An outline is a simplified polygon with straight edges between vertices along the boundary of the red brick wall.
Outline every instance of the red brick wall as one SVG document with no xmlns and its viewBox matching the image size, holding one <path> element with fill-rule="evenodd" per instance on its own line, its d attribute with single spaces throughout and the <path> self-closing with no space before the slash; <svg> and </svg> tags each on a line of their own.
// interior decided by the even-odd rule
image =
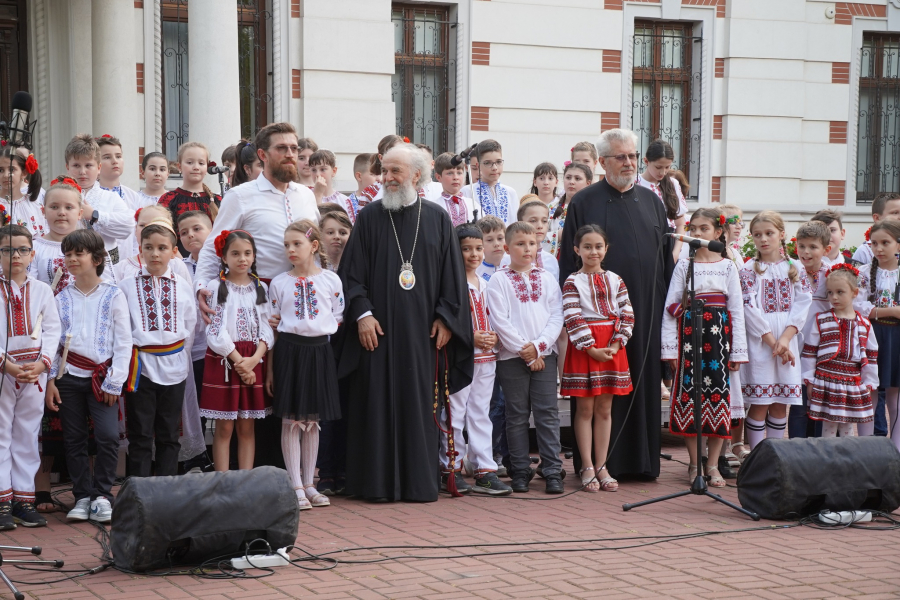
<svg viewBox="0 0 900 600">
<path fill-rule="evenodd" d="M 841 206 L 844 204 L 845 188 L 845 180 L 830 180 L 828 183 L 828 205 Z"/>
<path fill-rule="evenodd" d="M 490 42 L 476 42 L 472 41 L 472 65 L 478 65 L 489 66 L 490 62 Z"/>
<path fill-rule="evenodd" d="M 489 131 L 489 107 L 473 107 L 471 109 L 471 131 Z"/>
</svg>

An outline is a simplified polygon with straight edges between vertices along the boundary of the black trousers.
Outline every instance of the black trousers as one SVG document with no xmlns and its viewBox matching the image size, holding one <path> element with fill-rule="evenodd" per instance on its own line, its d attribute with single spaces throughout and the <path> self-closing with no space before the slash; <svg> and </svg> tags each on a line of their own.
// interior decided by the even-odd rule
<svg viewBox="0 0 900 600">
<path fill-rule="evenodd" d="M 348 412 L 349 382 L 346 378 L 339 381 L 339 396 L 342 419 L 320 422 L 321 427 L 318 460 L 317 464 L 320 479 L 343 479 L 346 475 L 347 427 L 347 423 L 344 417 Z"/>
<path fill-rule="evenodd" d="M 66 374 L 55 383 L 62 401 L 59 412 L 63 430 L 63 438 L 68 470 L 73 482 L 73 495 L 76 501 L 85 498 L 95 499 L 103 495 L 112 503 L 113 497 L 111 489 L 115 482 L 119 447 L 118 414 L 118 403 L 111 406 L 97 400 L 93 393 L 91 379 Z M 87 422 L 88 415 L 93 420 L 96 451 L 92 477 L 88 449 L 89 428 Z"/>
<path fill-rule="evenodd" d="M 174 385 L 160 385 L 141 375 L 137 392 L 126 393 L 127 432 L 129 441 L 128 463 L 131 476 L 146 477 L 151 475 L 152 448 L 155 437 L 156 457 L 156 476 L 177 476 L 180 445 L 179 440 L 179 428 L 186 384 L 186 380 Z"/>
</svg>

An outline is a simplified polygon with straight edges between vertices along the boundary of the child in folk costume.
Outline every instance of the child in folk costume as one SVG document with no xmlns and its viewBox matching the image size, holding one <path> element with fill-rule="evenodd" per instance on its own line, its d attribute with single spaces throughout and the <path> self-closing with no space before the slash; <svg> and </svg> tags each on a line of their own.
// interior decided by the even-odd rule
<svg viewBox="0 0 900 600">
<path fill-rule="evenodd" d="M 42 211 L 42 204 L 40 200 L 42 179 L 38 163 L 33 154 L 21 155 L 12 144 L 0 148 L 0 196 L 13 223 L 25 226 L 31 233 L 34 239 L 48 233 L 47 221 Z"/>
<path fill-rule="evenodd" d="M 900 394 L 900 263 L 898 259 L 900 252 L 900 221 L 893 219 L 880 219 L 872 226 L 868 245 L 873 256 L 871 264 L 860 267 L 861 272 L 868 275 L 868 289 L 864 289 L 868 303 L 873 306 L 868 314 L 879 347 L 878 358 L 879 388 L 884 390 L 890 436 L 896 447 L 900 448 L 900 430 L 898 416 L 898 398 Z"/>
<path fill-rule="evenodd" d="M 559 180 L 558 170 L 554 164 L 549 162 L 542 162 L 534 169 L 532 186 L 530 190 L 530 193 L 538 196 L 540 200 L 549 206 L 557 200 L 557 188 Z M 548 246 L 542 244 L 542 249 L 552 253 L 552 249 Z"/>
<path fill-rule="evenodd" d="M 799 341 L 797 337 L 805 324 L 812 299 L 809 283 L 804 270 L 799 267 L 787 256 L 784 223 L 780 215 L 773 211 L 762 211 L 755 216 L 750 225 L 750 233 L 757 250 L 756 257 L 747 262 L 740 272 L 750 361 L 742 375 L 742 390 L 745 404 L 750 406 L 745 423 L 745 435 L 751 450 L 765 438 L 783 439 L 787 420 L 787 406 L 802 404 L 802 379 L 799 362 Z"/>
<path fill-rule="evenodd" d="M 550 218 L 544 248 L 558 259 L 560 252 L 560 243 L 562 239 L 562 233 L 565 223 L 568 208 L 574 195 L 592 183 L 593 177 L 593 171 L 591 167 L 579 162 L 572 162 L 564 167 L 563 176 L 563 193 L 555 200 L 549 204 Z"/>
<path fill-rule="evenodd" d="M 725 483 L 717 463 L 724 440 L 731 437 L 730 429 L 734 404 L 731 399 L 734 386 L 733 376 L 748 359 L 744 320 L 743 300 L 739 272 L 736 266 L 727 256 L 727 249 L 720 254 L 700 247 L 695 254 L 694 282 L 697 298 L 705 300 L 703 315 L 701 383 L 694 380 L 693 371 L 692 324 L 688 293 L 690 277 L 690 261 L 682 258 L 676 265 L 666 300 L 662 328 L 662 358 L 668 361 L 675 374 L 671 404 L 670 431 L 684 437 L 690 458 L 688 476 L 691 481 L 696 477 L 699 461 L 694 437 L 699 434 L 707 438 L 710 461 L 707 467 L 711 487 L 724 487 Z M 690 223 L 690 236 L 706 240 L 718 240 L 725 244 L 725 218 L 718 209 L 702 208 L 693 213 Z M 694 389 L 698 384 L 701 389 L 701 424 L 699 428 L 694 419 Z"/>
<path fill-rule="evenodd" d="M 132 212 L 149 205 L 158 203 L 158 199 L 145 196 L 127 186 L 123 185 L 120 180 L 124 167 L 123 148 L 121 142 L 118 138 L 107 133 L 96 139 L 100 149 L 99 185 L 101 189 L 113 192 L 121 198 Z M 135 254 L 138 250 L 137 238 L 132 235 L 120 241 L 122 256 Z"/>
<path fill-rule="evenodd" d="M 170 263 L 175 255 L 176 235 L 166 221 L 147 224 L 141 232 L 142 264 L 140 273 L 118 282 L 128 301 L 133 342 L 132 356 L 125 388 L 126 396 L 127 431 L 129 442 L 129 469 L 132 476 L 145 477 L 151 475 L 151 448 L 155 438 L 157 476 L 176 475 L 181 445 L 178 438 L 191 355 L 184 351 L 195 327 L 197 316 L 196 303 L 191 282 L 174 274 Z"/>
<path fill-rule="evenodd" d="M 167 192 L 165 187 L 170 173 L 168 167 L 168 161 L 165 155 L 161 152 L 151 152 L 144 155 L 141 165 L 141 178 L 145 181 L 145 186 L 139 193 L 142 206 L 147 206 L 158 203 L 160 197 Z"/>
<path fill-rule="evenodd" d="M 221 259 L 220 277 L 208 283 L 207 289 L 218 289 L 211 299 L 210 307 L 215 313 L 207 330 L 206 340 L 209 347 L 205 359 L 202 401 L 200 405 L 200 416 L 216 420 L 213 456 L 216 471 L 228 471 L 231 434 L 236 428 L 238 443 L 238 464 L 240 469 L 253 469 L 255 446 L 255 421 L 272 413 L 271 405 L 263 390 L 263 372 L 261 363 L 266 353 L 274 344 L 273 333 L 268 321 L 267 289 L 256 273 L 256 248 L 252 236 L 242 230 L 222 231 L 215 240 L 216 255 Z"/>
<path fill-rule="evenodd" d="M 574 430 L 583 465 L 581 473 L 583 489 L 588 492 L 617 491 L 619 483 L 610 476 L 605 466 L 611 433 L 611 409 L 614 396 L 626 395 L 633 390 L 626 353 L 622 351 L 633 333 L 634 317 L 626 286 L 619 276 L 603 269 L 602 262 L 608 249 L 608 237 L 598 225 L 585 225 L 575 233 L 575 251 L 582 263 L 582 268 L 568 277 L 563 287 L 563 307 L 568 344 L 560 391 L 561 395 L 576 397 L 576 412 L 574 416 Z"/>
<path fill-rule="evenodd" d="M 316 224 L 304 218 L 290 224 L 285 231 L 285 249 L 293 269 L 271 280 L 269 292 L 273 315 L 280 316 L 274 350 L 270 353 L 265 386 L 274 399 L 274 414 L 282 419 L 282 448 L 287 469 L 295 488 L 300 509 L 330 505 L 328 498 L 313 486 L 319 439 L 319 421 L 340 419 L 339 393 L 336 367 L 329 336 L 333 335 L 342 321 L 344 306 L 342 283 L 336 274 L 317 265 L 327 266 L 327 260 Z"/>
<path fill-rule="evenodd" d="M 823 420 L 822 437 L 851 436 L 852 424 L 856 422 L 860 436 L 874 435 L 874 415 L 873 400 L 877 400 L 878 374 L 878 344 L 869 321 L 853 308 L 857 296 L 859 272 L 854 266 L 840 262 L 829 268 L 825 282 L 831 310 L 819 312 L 813 318 L 814 325 L 805 336 L 805 343 L 802 355 L 803 379 L 807 387 L 810 419 Z"/>
<path fill-rule="evenodd" d="M 196 210 L 203 210 L 213 222 L 218 212 L 220 197 L 212 192 L 204 182 L 209 162 L 209 151 L 203 143 L 193 141 L 184 143 L 179 147 L 177 158 L 182 177 L 182 185 L 172 191 L 163 194 L 160 198 L 158 204 L 167 208 L 171 211 L 173 222 L 177 220 L 183 213 Z"/>
<path fill-rule="evenodd" d="M 174 230 L 171 214 L 168 209 L 157 204 L 153 204 L 143 208 L 138 209 L 135 214 L 134 238 L 140 240 L 141 232 L 147 225 L 153 223 L 162 224 L 168 228 Z M 121 281 L 129 277 L 133 277 L 139 274 L 143 265 L 143 260 L 140 250 L 137 254 L 129 257 L 121 256 L 119 263 L 112 267 L 117 281 Z M 182 260 L 174 259 L 170 264 L 174 274 L 183 278 L 188 281 L 192 281 L 192 275 L 188 268 Z"/>
<path fill-rule="evenodd" d="M 487 283 L 477 275 L 477 270 L 483 260 L 482 231 L 472 224 L 463 224 L 456 229 L 465 266 L 468 286 L 469 303 L 475 342 L 474 370 L 471 384 L 458 392 L 450 395 L 449 402 L 454 448 L 449 448 L 449 437 L 445 432 L 442 436 L 442 489 L 447 490 L 450 477 L 454 477 L 457 491 L 463 493 L 471 491 L 493 495 L 510 495 L 513 489 L 498 479 L 496 462 L 493 457 L 492 428 L 489 412 L 494 386 L 496 367 L 496 346 L 498 337 L 491 327 L 486 299 Z M 455 450 L 460 458 L 467 458 L 472 465 L 475 475 L 475 486 L 471 488 L 461 475 L 463 460 L 455 462 L 455 472 L 450 473 L 450 455 Z M 468 435 L 467 439 L 462 436 L 464 428 Z"/>
<path fill-rule="evenodd" d="M 51 370 L 46 399 L 47 409 L 61 417 L 68 470 L 72 478 L 75 506 L 67 515 L 68 520 L 111 522 L 112 487 L 115 483 L 120 443 L 120 423 L 119 400 L 127 376 L 132 344 L 129 310 L 125 297 L 120 288 L 100 277 L 107 266 L 104 242 L 95 231 L 79 230 L 66 236 L 62 244 L 68 270 L 74 281 L 55 296 L 63 328 L 58 343 L 60 350 Z M 92 464 L 89 457 L 89 439 L 92 433 L 97 448 Z M 89 430 L 88 418 L 93 425 Z"/>
<path fill-rule="evenodd" d="M 15 529 L 17 523 L 27 527 L 45 526 L 47 521 L 35 510 L 35 476 L 40 466 L 38 435 L 43 414 L 43 400 L 48 371 L 55 355 L 60 332 L 60 323 L 52 292 L 48 286 L 29 275 L 27 269 L 33 257 L 31 232 L 22 225 L 7 225 L 0 228 L 0 300 L 7 318 L 0 319 L 0 365 L 3 371 L 0 393 L 0 530 Z"/>
<path fill-rule="evenodd" d="M 679 233 L 684 229 L 686 219 L 687 205 L 678 181 L 672 176 L 670 171 L 675 157 L 673 147 L 663 140 L 654 140 L 647 148 L 643 159 L 644 165 L 644 170 L 636 179 L 635 183 L 654 192 L 662 202 L 666 212 L 669 226 L 674 232 Z M 676 240 L 673 249 L 673 255 L 677 261 L 681 250 L 681 242 Z"/>
</svg>

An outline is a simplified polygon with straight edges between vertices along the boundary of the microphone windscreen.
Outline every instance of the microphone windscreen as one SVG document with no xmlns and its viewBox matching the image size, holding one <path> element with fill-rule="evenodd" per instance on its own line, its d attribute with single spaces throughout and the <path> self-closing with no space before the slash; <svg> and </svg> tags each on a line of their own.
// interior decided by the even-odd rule
<svg viewBox="0 0 900 600">
<path fill-rule="evenodd" d="M 714 252 L 721 252 L 725 250 L 725 245 L 721 241 L 713 240 L 709 242 L 707 247 L 709 251 Z"/>
<path fill-rule="evenodd" d="M 27 91 L 19 91 L 14 94 L 11 103 L 12 110 L 19 110 L 25 112 L 31 112 L 33 104 L 32 96 Z"/>
</svg>

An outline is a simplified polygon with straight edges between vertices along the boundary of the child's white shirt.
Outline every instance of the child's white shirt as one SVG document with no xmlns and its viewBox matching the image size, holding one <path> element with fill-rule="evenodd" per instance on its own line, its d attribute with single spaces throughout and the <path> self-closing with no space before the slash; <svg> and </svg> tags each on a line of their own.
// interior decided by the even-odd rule
<svg viewBox="0 0 900 600">
<path fill-rule="evenodd" d="M 206 341 L 210 350 L 221 356 L 226 357 L 235 350 L 235 342 L 250 342 L 257 344 L 262 340 L 269 350 L 275 345 L 273 331 L 268 322 L 269 313 L 268 302 L 257 304 L 257 293 L 256 284 L 252 282 L 247 285 L 238 285 L 226 280 L 228 295 L 224 305 L 218 304 L 218 290 L 220 282 L 217 278 L 209 282 L 206 289 L 213 291 L 210 301 L 210 308 L 215 311 L 210 323 L 206 328 Z M 258 283 L 267 291 L 267 285 L 263 282 Z"/>
<path fill-rule="evenodd" d="M 537 261 L 536 266 L 545 270 L 559 282 L 559 277 L 560 273 L 559 269 L 558 260 L 551 254 L 545 250 L 541 250 Z M 506 253 L 501 261 L 500 268 L 507 268 L 511 262 L 510 256 Z M 556 286 L 560 286 L 558 282 Z"/>
<path fill-rule="evenodd" d="M 61 327 L 56 304 L 50 286 L 29 275 L 21 288 L 13 281 L 0 278 L 0 301 L 7 311 L 7 318 L 0 319 L 0 365 L 7 359 L 7 355 L 20 364 L 42 360 L 49 371 L 56 353 Z M 39 315 L 41 315 L 40 332 L 35 340 L 31 336 L 35 333 Z"/>
<path fill-rule="evenodd" d="M 88 203 L 93 209 L 98 211 L 99 215 L 98 220 L 91 228 L 99 234 L 104 241 L 107 251 L 111 251 L 119 246 L 119 240 L 127 240 L 134 232 L 134 211 L 129 210 L 128 205 L 118 194 L 104 189 L 96 181 L 93 186 L 82 191 L 83 201 Z M 119 250 L 121 260 L 131 248 L 127 247 Z M 92 214 L 83 214 L 84 222 L 90 222 Z"/>
<path fill-rule="evenodd" d="M 503 267 L 499 265 L 494 265 L 487 262 L 483 260 L 482 265 L 480 265 L 477 270 L 477 273 L 480 278 L 486 282 L 489 282 L 494 274 L 498 271 L 502 269 Z M 501 259 L 501 263 L 504 261 Z"/>
<path fill-rule="evenodd" d="M 480 180 L 470 186 L 465 186 L 460 193 L 472 199 L 473 209 L 478 210 L 479 218 L 490 215 L 500 218 L 507 226 L 517 221 L 517 214 L 519 206 L 519 197 L 514 189 L 499 182 L 492 187 Z"/>
<path fill-rule="evenodd" d="M 207 348 L 206 333 L 206 324 L 203 319 L 198 304 L 198 315 L 197 324 L 195 328 L 191 353 L 192 361 L 204 360 Z M 189 275 L 186 279 L 190 280 L 196 287 L 196 279 L 197 261 L 193 259 L 191 255 L 189 254 L 181 259 Z"/>
<path fill-rule="evenodd" d="M 14 200 L 11 204 L 4 200 L 0 203 L 7 206 L 7 211 L 11 219 L 11 222 L 26 227 L 31 233 L 33 238 L 37 238 L 47 234 L 50 230 L 42 209 L 43 209 L 42 197 L 32 202 L 26 195 L 18 200 Z"/>
<path fill-rule="evenodd" d="M 336 274 L 323 268 L 319 273 L 310 277 L 296 277 L 288 273 L 283 273 L 272 280 L 269 289 L 269 300 L 272 314 L 281 316 L 277 331 L 308 337 L 315 337 L 334 334 L 343 320 L 343 313 L 345 306 L 342 282 Z"/>
<path fill-rule="evenodd" d="M 41 238 L 37 238 L 32 241 L 35 255 L 28 272 L 47 285 L 52 285 L 58 271 L 60 271 L 59 279 L 53 289 L 54 296 L 59 293 L 74 280 L 65 266 L 65 258 L 61 248 L 61 243 Z M 101 275 L 101 279 L 113 284 L 117 282 L 112 263 L 108 254 L 106 253 L 103 273 Z"/>
</svg>

